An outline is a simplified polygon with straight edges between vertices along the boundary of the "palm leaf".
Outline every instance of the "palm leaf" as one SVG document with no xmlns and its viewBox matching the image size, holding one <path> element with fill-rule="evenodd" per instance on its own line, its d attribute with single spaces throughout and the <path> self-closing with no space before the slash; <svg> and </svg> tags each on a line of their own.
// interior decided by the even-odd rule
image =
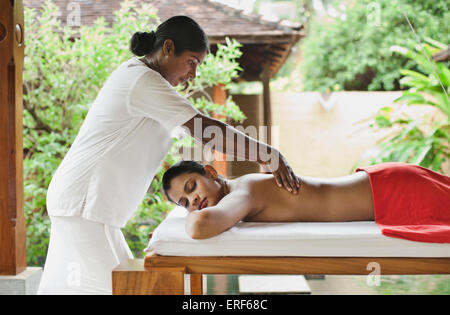
<svg viewBox="0 0 450 315">
<path fill-rule="evenodd" d="M 417 155 L 410 161 L 410 163 L 415 164 L 419 164 L 423 161 L 425 157 L 431 149 L 432 148 L 432 144 L 429 144 L 421 148 Z"/>
</svg>

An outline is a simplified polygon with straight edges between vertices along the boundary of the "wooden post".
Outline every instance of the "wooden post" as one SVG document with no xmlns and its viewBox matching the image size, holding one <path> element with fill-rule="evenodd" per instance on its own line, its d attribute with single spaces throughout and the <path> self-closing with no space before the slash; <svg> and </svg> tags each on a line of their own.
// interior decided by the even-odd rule
<svg viewBox="0 0 450 315">
<path fill-rule="evenodd" d="M 271 134 L 272 119 L 271 112 L 270 88 L 270 71 L 268 66 L 266 66 L 263 71 L 262 75 L 263 91 L 263 105 L 264 121 L 264 125 L 267 129 L 267 136 L 266 143 L 270 145 L 272 143 Z"/>
<path fill-rule="evenodd" d="M 220 152 L 215 151 L 214 154 L 214 158 L 213 165 L 214 167 L 220 175 L 224 176 L 228 176 L 228 167 L 226 159 L 226 154 L 224 154 Z M 213 102 L 217 104 L 220 104 L 225 105 L 227 97 L 227 95 L 226 91 L 223 86 L 223 84 L 219 84 L 221 85 L 215 85 L 213 88 Z M 217 114 L 213 114 L 213 118 L 218 119 L 222 118 L 221 117 L 221 116 Z"/>
<path fill-rule="evenodd" d="M 23 203 L 23 177 L 22 102 L 22 74 L 24 55 L 24 22 L 23 5 L 21 0 L 1 0 L 0 5 L 0 275 L 15 275 L 26 269 L 26 238 Z"/>
<path fill-rule="evenodd" d="M 153 268 L 153 270 L 144 270 L 144 261 L 141 259 L 128 259 L 115 268 L 112 273 L 113 295 L 184 295 L 184 283 L 185 267 L 171 267 Z"/>
<path fill-rule="evenodd" d="M 193 295 L 202 295 L 203 293 L 203 279 L 202 274 L 191 274 L 190 277 L 190 294 Z"/>
</svg>

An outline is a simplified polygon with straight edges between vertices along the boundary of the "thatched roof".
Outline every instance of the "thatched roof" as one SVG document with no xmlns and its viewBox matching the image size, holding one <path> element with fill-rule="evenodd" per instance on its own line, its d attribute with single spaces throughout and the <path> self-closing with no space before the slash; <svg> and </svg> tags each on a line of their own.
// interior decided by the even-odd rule
<svg viewBox="0 0 450 315">
<path fill-rule="evenodd" d="M 284 21 L 278 22 L 265 21 L 260 15 L 247 14 L 240 10 L 209 0 L 142 0 L 153 5 L 157 10 L 158 15 L 162 22 L 173 15 L 188 15 L 198 22 L 206 32 L 211 43 L 211 50 L 215 52 L 216 44 L 225 42 L 226 37 L 234 38 L 243 44 L 242 50 L 243 54 L 239 61 L 244 70 L 240 78 L 250 81 L 260 80 L 264 70 L 267 66 L 271 77 L 273 77 L 283 64 L 294 46 L 302 35 L 301 30 L 303 25 L 290 23 Z M 81 25 L 91 25 L 97 17 L 104 16 L 107 22 L 111 23 L 114 19 L 113 12 L 120 8 L 120 0 L 85 0 L 76 2 L 80 4 L 81 12 Z M 73 12 L 73 8 L 67 6 L 74 1 L 66 0 L 53 0 L 60 9 L 62 22 L 66 21 L 67 15 Z M 24 0 L 24 6 L 39 8 L 44 0 Z"/>
</svg>

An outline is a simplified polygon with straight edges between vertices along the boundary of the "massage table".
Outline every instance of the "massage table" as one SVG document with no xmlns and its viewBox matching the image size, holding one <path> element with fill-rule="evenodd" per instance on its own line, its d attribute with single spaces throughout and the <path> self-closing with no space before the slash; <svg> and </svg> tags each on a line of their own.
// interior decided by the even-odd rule
<svg viewBox="0 0 450 315">
<path fill-rule="evenodd" d="M 210 239 L 198 240 L 191 239 L 185 232 L 185 222 L 187 211 L 181 207 L 175 207 L 167 217 L 153 232 L 146 251 L 148 255 L 143 259 L 131 259 L 123 262 L 113 270 L 113 294 L 185 294 L 185 287 L 190 288 L 190 294 L 196 295 L 203 293 L 202 274 L 286 274 L 357 275 L 450 274 L 450 244 L 416 242 L 384 236 L 375 222 L 333 222 L 321 223 L 303 222 L 271 223 L 241 222 L 227 231 Z"/>
</svg>

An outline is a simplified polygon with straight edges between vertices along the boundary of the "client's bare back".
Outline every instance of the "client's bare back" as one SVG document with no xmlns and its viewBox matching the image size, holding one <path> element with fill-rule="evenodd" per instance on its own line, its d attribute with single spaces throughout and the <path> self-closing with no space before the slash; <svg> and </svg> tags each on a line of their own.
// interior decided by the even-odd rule
<svg viewBox="0 0 450 315">
<path fill-rule="evenodd" d="M 252 174 L 236 179 L 232 186 L 231 193 L 241 190 L 248 190 L 256 201 L 253 209 L 243 220 L 248 221 L 273 222 L 291 222 L 295 221 L 316 222 L 361 221 L 374 220 L 374 215 L 371 186 L 367 173 L 362 171 L 343 177 L 326 179 L 301 176 L 302 181 L 299 194 L 295 195 L 276 185 L 272 175 L 262 174 Z"/>
</svg>

